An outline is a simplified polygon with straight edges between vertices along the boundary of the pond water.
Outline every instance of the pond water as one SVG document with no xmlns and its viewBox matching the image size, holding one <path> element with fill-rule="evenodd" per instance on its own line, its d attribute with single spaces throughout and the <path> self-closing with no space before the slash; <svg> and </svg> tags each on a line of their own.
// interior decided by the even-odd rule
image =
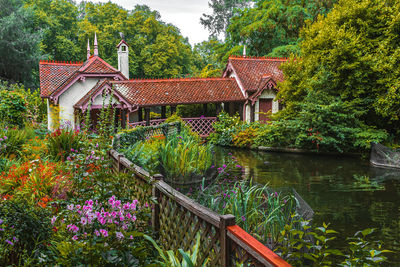
<svg viewBox="0 0 400 267">
<path fill-rule="evenodd" d="M 254 151 L 224 148 L 218 147 L 216 155 L 226 155 L 230 152 L 238 159 L 238 163 L 244 167 L 244 178 L 252 178 L 262 184 L 269 184 L 272 188 L 277 189 L 284 187 L 293 187 L 311 207 L 315 213 L 313 222 L 319 226 L 322 222 L 331 223 L 330 228 L 340 232 L 338 240 L 339 245 L 344 243 L 346 237 L 353 236 L 356 231 L 368 228 L 378 228 L 375 237 L 380 240 L 384 241 L 384 248 L 396 251 L 389 255 L 390 265 L 400 266 L 400 171 L 387 169 L 377 168 L 370 165 L 369 160 L 349 157 L 313 155 Z M 358 180 L 368 180 L 370 185 L 366 186 Z"/>
</svg>

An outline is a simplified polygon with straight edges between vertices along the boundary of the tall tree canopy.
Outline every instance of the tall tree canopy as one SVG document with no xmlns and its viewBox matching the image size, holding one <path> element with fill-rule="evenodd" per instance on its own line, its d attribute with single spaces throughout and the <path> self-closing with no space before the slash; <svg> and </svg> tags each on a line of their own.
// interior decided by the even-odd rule
<svg viewBox="0 0 400 267">
<path fill-rule="evenodd" d="M 297 54 L 299 51 L 298 46 L 300 29 L 304 26 L 306 20 L 314 21 L 320 14 L 326 14 L 332 7 L 336 0 L 321 1 L 317 0 L 260 0 L 256 2 L 254 7 L 249 7 L 239 11 L 231 18 L 229 27 L 227 29 L 227 48 L 230 48 L 228 54 L 237 54 L 241 49 L 241 44 L 246 45 L 250 54 L 254 56 L 288 56 L 292 53 Z"/>
<path fill-rule="evenodd" d="M 394 132 L 398 130 L 400 115 L 400 72 L 399 68 L 400 64 L 400 2 L 393 0 L 341 0 L 326 17 L 319 16 L 317 22 L 313 23 L 309 22 L 302 32 L 301 57 L 283 66 L 286 79 L 280 86 L 281 90 L 278 95 L 286 105 L 285 115 L 297 116 L 305 102 L 314 102 L 313 98 L 307 97 L 310 93 L 327 95 L 338 98 L 348 107 L 358 111 L 361 119 L 367 124 Z"/>
<path fill-rule="evenodd" d="M 31 71 L 38 67 L 36 66 L 40 56 L 39 44 L 41 39 L 41 33 L 32 22 L 33 18 L 33 14 L 32 10 L 24 8 L 22 2 L 18 0 L 0 0 L 0 79 L 5 79 L 13 81 L 19 81 L 23 80 L 28 83 L 32 82 L 33 76 Z"/>
<path fill-rule="evenodd" d="M 230 23 L 230 18 L 233 16 L 236 9 L 242 9 L 246 7 L 250 6 L 253 1 L 251 0 L 210 0 L 208 4 L 210 8 L 212 8 L 213 12 L 211 15 L 205 14 L 200 19 L 201 24 L 208 29 L 212 37 L 216 37 L 222 33 L 225 34 L 226 30 Z"/>
</svg>

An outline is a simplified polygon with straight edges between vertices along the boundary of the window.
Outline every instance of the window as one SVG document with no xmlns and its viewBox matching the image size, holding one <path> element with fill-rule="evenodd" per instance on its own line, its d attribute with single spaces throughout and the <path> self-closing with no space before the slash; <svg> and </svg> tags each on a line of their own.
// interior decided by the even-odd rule
<svg viewBox="0 0 400 267">
<path fill-rule="evenodd" d="M 124 44 L 121 48 L 122 51 L 126 51 L 126 46 Z"/>
</svg>

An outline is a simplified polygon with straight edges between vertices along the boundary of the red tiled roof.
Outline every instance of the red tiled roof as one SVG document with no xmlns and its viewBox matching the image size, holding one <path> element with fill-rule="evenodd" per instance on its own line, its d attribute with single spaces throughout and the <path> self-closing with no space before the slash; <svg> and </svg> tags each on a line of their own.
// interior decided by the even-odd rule
<svg viewBox="0 0 400 267">
<path fill-rule="evenodd" d="M 119 73 L 119 71 L 106 62 L 104 60 L 97 56 L 92 56 L 85 62 L 79 70 L 79 72 L 90 73 L 108 73 L 106 74 L 115 73 Z"/>
<path fill-rule="evenodd" d="M 61 91 L 72 81 L 80 74 L 119 74 L 123 76 L 120 72 L 102 59 L 97 56 L 92 56 L 85 63 L 79 62 L 79 63 L 47 61 L 40 61 L 39 66 L 40 75 L 40 79 L 41 97 L 48 97 Z"/>
<path fill-rule="evenodd" d="M 219 102 L 246 101 L 234 78 L 183 78 L 181 79 L 138 80 L 118 81 L 111 82 L 116 90 L 129 101 L 132 105 L 145 106 L 167 105 L 192 104 Z"/>
<path fill-rule="evenodd" d="M 272 77 L 275 82 L 280 82 L 284 80 L 284 76 L 282 71 L 279 68 L 280 65 L 288 60 L 288 58 L 282 58 L 260 57 L 245 57 L 231 56 L 228 60 L 228 65 L 231 64 L 243 86 L 245 91 L 256 91 L 260 83 L 261 79 L 267 75 Z"/>
<path fill-rule="evenodd" d="M 40 85 L 41 91 L 41 96 L 46 97 L 50 96 L 53 92 L 81 67 L 83 63 L 82 62 L 72 63 L 61 62 L 49 61 L 40 61 L 39 66 Z"/>
<path fill-rule="evenodd" d="M 121 40 L 120 43 L 115 47 L 119 48 L 122 44 L 124 44 L 129 47 L 129 46 L 126 42 L 125 40 Z"/>
</svg>

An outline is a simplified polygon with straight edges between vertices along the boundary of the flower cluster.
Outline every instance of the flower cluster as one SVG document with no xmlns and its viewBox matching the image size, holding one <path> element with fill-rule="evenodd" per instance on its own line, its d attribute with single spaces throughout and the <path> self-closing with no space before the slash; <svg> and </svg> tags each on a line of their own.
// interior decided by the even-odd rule
<svg viewBox="0 0 400 267">
<path fill-rule="evenodd" d="M 60 166 L 55 163 L 47 162 L 42 162 L 38 160 L 34 160 L 32 161 L 23 163 L 19 166 L 12 166 L 8 173 L 0 175 L 0 189 L 2 193 L 2 197 L 8 196 L 8 198 L 21 197 L 32 200 L 40 206 L 42 207 L 46 207 L 47 203 L 54 198 L 64 199 L 71 183 L 70 181 L 69 174 L 64 172 L 60 171 Z"/>
<path fill-rule="evenodd" d="M 102 204 L 97 201 L 87 200 L 84 205 L 77 205 L 71 204 L 67 206 L 67 217 L 60 219 L 54 216 L 51 221 L 54 226 L 57 222 L 68 223 L 65 227 L 66 231 L 72 235 L 71 239 L 76 240 L 85 240 L 92 237 L 95 238 L 101 238 L 114 237 L 119 241 L 123 240 L 128 233 L 133 228 L 136 218 L 138 201 L 134 200 L 130 202 L 123 203 L 114 196 L 111 196 L 105 205 Z M 111 237 L 110 232 L 114 232 Z M 131 240 L 134 237 L 130 236 Z"/>
</svg>

